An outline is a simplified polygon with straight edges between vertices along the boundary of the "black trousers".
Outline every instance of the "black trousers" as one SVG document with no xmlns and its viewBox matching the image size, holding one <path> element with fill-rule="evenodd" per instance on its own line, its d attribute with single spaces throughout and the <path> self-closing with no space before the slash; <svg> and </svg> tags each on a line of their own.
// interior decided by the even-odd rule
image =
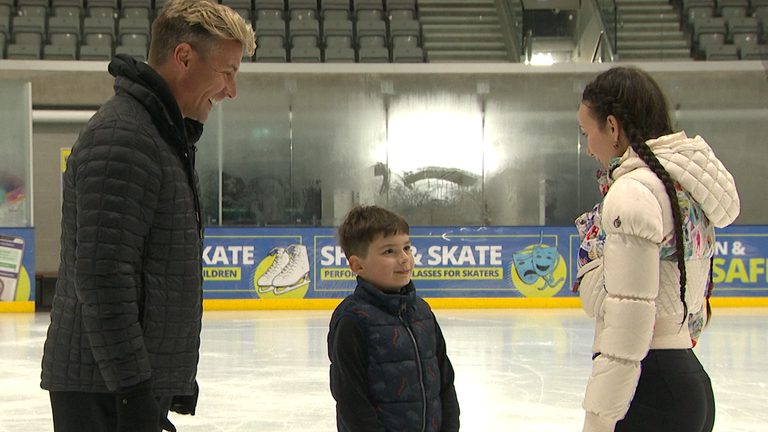
<svg viewBox="0 0 768 432">
<path fill-rule="evenodd" d="M 53 415 L 54 432 L 117 432 L 117 419 L 116 398 L 114 394 L 104 393 L 69 392 L 51 391 L 50 396 Z M 172 400 L 171 396 L 159 397 L 160 415 L 167 415 Z M 162 432 L 159 425 L 158 432 Z"/>
<path fill-rule="evenodd" d="M 715 414 L 715 402 L 710 379 L 691 349 L 687 350 L 651 350 L 642 362 L 642 369 L 635 395 L 625 418 L 617 423 L 615 428 L 615 432 L 712 432 Z"/>
</svg>

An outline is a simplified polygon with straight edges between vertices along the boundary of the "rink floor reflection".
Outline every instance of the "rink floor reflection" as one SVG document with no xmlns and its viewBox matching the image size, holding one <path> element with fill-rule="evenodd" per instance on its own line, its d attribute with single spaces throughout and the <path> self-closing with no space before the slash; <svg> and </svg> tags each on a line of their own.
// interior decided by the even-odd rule
<svg viewBox="0 0 768 432">
<path fill-rule="evenodd" d="M 463 431 L 580 431 L 584 412 L 580 408 L 589 371 L 593 324 L 580 309 L 557 310 L 439 310 L 435 311 L 446 338 L 448 354 L 454 364 Z M 196 417 L 171 415 L 179 432 L 244 431 L 274 432 L 279 431 L 335 432 L 334 402 L 328 389 L 327 326 L 331 311 L 218 311 L 205 313 L 199 376 L 201 394 Z M 768 309 L 716 309 L 713 323 L 705 330 L 696 352 L 712 378 L 717 404 L 715 431 L 768 431 L 768 388 Z M 40 363 L 48 316 L 44 313 L 28 314 L 0 314 L 0 431 L 53 431 L 47 393 L 39 388 Z"/>
</svg>

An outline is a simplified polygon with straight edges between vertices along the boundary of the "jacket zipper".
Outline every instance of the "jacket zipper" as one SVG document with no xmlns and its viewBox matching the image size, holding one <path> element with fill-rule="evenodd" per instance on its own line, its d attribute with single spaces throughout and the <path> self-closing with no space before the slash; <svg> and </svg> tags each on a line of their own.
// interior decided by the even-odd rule
<svg viewBox="0 0 768 432">
<path fill-rule="evenodd" d="M 406 309 L 404 298 L 401 298 L 400 303 L 399 319 L 403 324 L 409 334 L 415 350 L 419 379 L 419 383 L 421 391 L 422 401 L 422 426 L 421 431 L 425 432 L 426 428 L 426 416 L 427 412 L 426 393 L 424 383 L 422 363 L 420 357 L 418 345 L 409 323 L 404 318 L 404 313 Z"/>
</svg>

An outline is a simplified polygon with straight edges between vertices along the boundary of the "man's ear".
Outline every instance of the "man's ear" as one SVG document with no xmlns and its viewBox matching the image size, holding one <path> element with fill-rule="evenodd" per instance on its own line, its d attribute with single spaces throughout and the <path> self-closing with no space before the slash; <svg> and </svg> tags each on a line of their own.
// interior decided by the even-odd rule
<svg viewBox="0 0 768 432">
<path fill-rule="evenodd" d="M 176 46 L 173 53 L 173 59 L 175 64 L 183 69 L 187 69 L 189 67 L 189 63 L 193 55 L 193 49 L 189 43 L 183 43 Z"/>
<path fill-rule="evenodd" d="M 349 259 L 349 265 L 350 269 L 356 274 L 360 276 L 362 272 L 364 272 L 363 264 L 360 259 L 357 255 L 352 255 Z"/>
</svg>

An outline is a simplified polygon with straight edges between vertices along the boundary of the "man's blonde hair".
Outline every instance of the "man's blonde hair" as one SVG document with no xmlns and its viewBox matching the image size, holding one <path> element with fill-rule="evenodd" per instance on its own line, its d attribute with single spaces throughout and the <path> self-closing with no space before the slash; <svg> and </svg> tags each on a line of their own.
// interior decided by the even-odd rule
<svg viewBox="0 0 768 432">
<path fill-rule="evenodd" d="M 188 43 L 201 52 L 205 58 L 220 40 L 235 40 L 240 41 L 247 55 L 252 56 L 256 47 L 254 29 L 241 16 L 229 7 L 205 0 L 169 0 L 164 6 L 160 14 L 152 24 L 152 37 L 149 53 L 149 64 L 155 66 L 162 66 L 180 43 Z"/>
</svg>

